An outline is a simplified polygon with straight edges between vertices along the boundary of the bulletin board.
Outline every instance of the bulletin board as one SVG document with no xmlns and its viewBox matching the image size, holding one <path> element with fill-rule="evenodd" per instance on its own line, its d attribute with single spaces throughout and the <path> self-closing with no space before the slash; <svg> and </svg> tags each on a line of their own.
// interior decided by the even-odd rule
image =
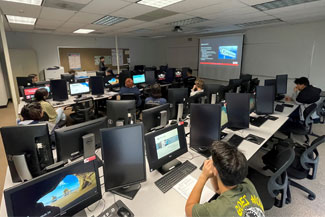
<svg viewBox="0 0 325 217">
<path fill-rule="evenodd" d="M 98 65 L 95 64 L 99 62 L 95 60 L 100 56 L 104 56 L 106 61 L 107 59 L 116 60 L 115 56 L 112 59 L 112 53 L 116 54 L 115 53 L 115 48 L 68 48 L 60 47 L 58 48 L 60 63 L 60 65 L 64 67 L 64 71 L 66 72 L 70 71 L 69 56 L 71 61 L 71 54 L 75 55 L 76 58 L 79 54 L 80 56 L 80 63 L 81 67 L 77 70 L 88 71 L 98 71 Z M 129 64 L 130 57 L 130 53 L 129 49 L 118 49 L 120 50 L 118 51 L 123 53 L 119 56 L 122 56 L 123 60 L 119 62 L 124 64 L 120 65 L 120 69 Z M 113 69 L 117 69 L 117 68 L 116 64 L 113 64 L 112 61 L 110 62 L 105 61 L 105 63 L 109 68 Z M 113 52 L 111 51 L 114 50 Z"/>
</svg>

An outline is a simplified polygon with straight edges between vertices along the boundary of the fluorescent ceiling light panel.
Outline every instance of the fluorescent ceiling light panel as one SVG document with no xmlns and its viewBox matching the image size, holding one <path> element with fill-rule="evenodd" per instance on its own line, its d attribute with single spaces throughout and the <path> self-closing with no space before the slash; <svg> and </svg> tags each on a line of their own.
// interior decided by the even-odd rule
<svg viewBox="0 0 325 217">
<path fill-rule="evenodd" d="M 103 17 L 98 20 L 92 23 L 98 25 L 103 25 L 110 26 L 124 21 L 128 19 L 126 18 L 121 17 L 109 16 L 105 16 Z"/>
<path fill-rule="evenodd" d="M 182 1 L 184 0 L 141 0 L 136 3 L 140 4 L 145 5 L 158 8 L 162 8 Z"/>
<path fill-rule="evenodd" d="M 203 22 L 208 20 L 209 19 L 205 19 L 200 17 L 195 17 L 193 18 L 187 19 L 173 22 L 167 23 L 167 25 L 180 26 L 184 26 L 197 23 Z"/>
<path fill-rule="evenodd" d="M 248 27 L 262 25 L 277 23 L 284 22 L 280 19 L 271 19 L 267 20 L 264 20 L 252 22 L 237 24 L 236 25 L 236 26 L 241 27 Z"/>
<path fill-rule="evenodd" d="M 318 0 L 274 0 L 276 1 L 265 2 L 265 3 L 253 5 L 252 7 L 261 11 L 265 11 L 290 6 L 306 3 L 317 1 L 320 1 Z"/>
<path fill-rule="evenodd" d="M 95 31 L 96 30 L 88 29 L 79 29 L 75 31 L 72 33 L 86 34 L 90 33 L 91 32 Z"/>
<path fill-rule="evenodd" d="M 6 15 L 7 19 L 9 23 L 18 24 L 31 25 L 35 25 L 36 19 L 36 18 L 25 17 L 17 16 L 10 15 Z"/>
<path fill-rule="evenodd" d="M 43 0 L 2 0 L 5 1 L 19 3 L 34 5 L 38 5 L 39 6 L 41 5 Z"/>
</svg>

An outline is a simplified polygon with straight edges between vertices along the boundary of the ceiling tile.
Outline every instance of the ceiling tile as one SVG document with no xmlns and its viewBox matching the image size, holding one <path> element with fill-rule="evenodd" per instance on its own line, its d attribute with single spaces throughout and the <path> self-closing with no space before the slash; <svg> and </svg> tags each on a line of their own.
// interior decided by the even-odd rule
<svg viewBox="0 0 325 217">
<path fill-rule="evenodd" d="M 9 24 L 12 30 L 32 30 L 34 29 L 34 25 L 28 25 L 14 24 Z"/>
<path fill-rule="evenodd" d="M 4 1 L 0 1 L 0 7 L 4 14 L 9 15 L 22 16 L 26 17 L 30 17 L 37 18 L 39 15 L 41 10 L 41 6 L 32 5 L 17 3 Z"/>
<path fill-rule="evenodd" d="M 95 13 L 105 15 L 118 10 L 126 6 L 132 4 L 129 2 L 127 2 L 119 0 L 94 0 L 82 9 L 80 10 L 84 12 Z"/>
<path fill-rule="evenodd" d="M 40 18 L 50 20 L 50 19 L 53 20 L 63 21 L 67 20 L 71 17 L 76 13 L 75 11 L 60 9 L 45 7 L 43 7 L 41 12 L 40 14 Z"/>
<path fill-rule="evenodd" d="M 106 27 L 102 25 L 89 24 L 85 26 L 82 27 L 86 29 L 100 30 Z"/>
<path fill-rule="evenodd" d="M 187 12 L 193 10 L 200 8 L 206 7 L 208 6 L 217 4 L 223 1 L 224 0 L 200 0 L 199 4 L 198 1 L 199 0 L 185 0 L 169 6 L 165 7 L 164 9 L 181 13 Z"/>
<path fill-rule="evenodd" d="M 48 7 L 60 9 L 76 11 L 80 11 L 84 6 L 85 8 L 85 4 L 81 4 L 78 0 L 78 2 L 70 2 L 63 0 L 45 0 L 45 3 L 44 1 L 43 6 Z"/>
<path fill-rule="evenodd" d="M 53 28 L 57 28 L 62 25 L 63 25 L 64 22 L 62 21 L 51 20 L 43 19 L 38 19 L 35 26 L 39 28 L 47 28 L 51 29 Z"/>
<path fill-rule="evenodd" d="M 133 18 L 135 19 L 149 22 L 152 21 L 159 19 L 160 19 L 171 16 L 176 14 L 178 13 L 170 11 L 163 9 L 158 9 L 151 12 L 135 17 Z"/>
<path fill-rule="evenodd" d="M 156 20 L 155 21 L 155 22 L 160 23 L 166 24 L 171 22 L 183 20 L 192 18 L 194 17 L 189 15 L 183 14 L 178 14 L 164 18 Z"/>
<path fill-rule="evenodd" d="M 252 5 L 261 4 L 267 2 L 274 1 L 272 0 L 238 0 L 248 5 Z"/>
<path fill-rule="evenodd" d="M 136 4 L 132 4 L 130 5 L 125 7 L 109 15 L 120 17 L 131 18 L 145 14 L 152 11 L 157 10 L 157 8 L 151 7 L 144 5 Z"/>
<path fill-rule="evenodd" d="M 87 4 L 93 0 L 65 0 L 63 1 L 76 3 L 83 4 Z"/>
<path fill-rule="evenodd" d="M 73 17 L 69 19 L 69 22 L 77 23 L 81 23 L 90 24 L 99 19 L 103 17 L 103 15 L 97 14 L 88 13 L 84 12 L 78 12 L 78 13 L 73 16 Z"/>
</svg>

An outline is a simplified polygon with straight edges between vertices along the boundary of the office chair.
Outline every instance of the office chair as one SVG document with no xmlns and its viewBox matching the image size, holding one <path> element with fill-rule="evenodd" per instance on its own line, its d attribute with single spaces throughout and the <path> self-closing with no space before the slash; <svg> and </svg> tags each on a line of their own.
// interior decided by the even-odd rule
<svg viewBox="0 0 325 217">
<path fill-rule="evenodd" d="M 242 79 L 230 79 L 229 82 L 228 86 L 229 86 L 231 92 L 236 93 L 237 93 L 237 90 L 240 85 L 241 85 L 242 81 Z"/>
<path fill-rule="evenodd" d="M 254 93 L 256 91 L 256 87 L 260 84 L 260 80 L 257 78 L 255 78 L 251 80 L 250 83 L 249 89 L 249 93 Z"/>
<path fill-rule="evenodd" d="M 309 138 L 310 134 L 311 136 L 320 137 L 312 132 L 312 127 L 313 121 L 311 117 L 316 110 L 317 109 L 317 105 L 314 103 L 310 105 L 303 111 L 304 121 L 303 123 L 290 121 L 286 122 L 284 126 L 280 128 L 280 132 L 284 133 L 284 134 L 288 135 L 289 139 L 290 137 L 291 139 L 293 134 L 297 135 L 301 135 L 305 136 L 306 140 L 305 143 L 308 144 L 310 140 Z"/>
<path fill-rule="evenodd" d="M 319 154 L 316 148 L 321 144 L 325 142 L 325 135 L 317 138 L 312 142 L 310 146 L 297 146 L 295 149 L 296 156 L 295 160 L 292 164 L 287 171 L 289 178 L 289 184 L 307 193 L 308 193 L 308 199 L 313 201 L 316 197 L 316 194 L 305 187 L 292 180 L 293 179 L 297 179 L 299 180 L 307 178 L 311 180 L 315 179 L 317 171 L 319 160 Z M 289 187 L 287 193 L 288 196 L 287 203 L 291 203 L 291 195 Z"/>
<path fill-rule="evenodd" d="M 86 121 L 91 120 L 95 118 L 95 113 L 94 109 L 95 107 L 93 99 L 90 97 L 88 98 L 82 99 L 80 100 L 76 100 L 76 104 L 73 106 L 72 111 L 74 111 L 74 113 L 70 114 L 70 116 L 75 123 L 81 123 Z"/>
<path fill-rule="evenodd" d="M 324 100 L 320 103 L 319 103 L 316 109 L 316 112 L 320 119 L 320 123 L 324 123 L 325 119 L 325 100 Z"/>
<path fill-rule="evenodd" d="M 290 166 L 294 160 L 295 154 L 294 149 L 289 147 L 285 149 L 278 153 L 275 159 L 275 164 L 278 168 L 271 176 L 267 176 L 259 172 L 252 168 L 249 168 L 248 177 L 254 185 L 263 204 L 265 210 L 271 209 L 274 205 L 278 207 L 283 207 L 286 202 L 288 191 L 289 179 L 286 171 Z M 277 196 L 281 194 L 281 198 L 279 200 Z"/>
</svg>

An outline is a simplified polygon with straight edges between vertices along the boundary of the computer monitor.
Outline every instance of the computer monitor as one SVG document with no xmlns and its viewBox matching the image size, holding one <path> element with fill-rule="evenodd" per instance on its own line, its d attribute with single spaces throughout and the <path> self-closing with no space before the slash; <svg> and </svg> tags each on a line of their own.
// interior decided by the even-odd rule
<svg viewBox="0 0 325 217">
<path fill-rule="evenodd" d="M 174 119 L 178 117 L 183 117 L 184 103 L 189 96 L 188 95 L 188 89 L 186 88 L 168 88 L 168 102 L 170 103 L 171 109 L 170 119 Z M 179 112 L 179 104 L 183 105 L 183 107 Z"/>
<path fill-rule="evenodd" d="M 228 124 L 228 118 L 227 109 L 225 104 L 224 103 L 221 107 L 221 113 L 220 126 L 220 130 L 222 130 L 226 128 Z"/>
<path fill-rule="evenodd" d="M 74 83 L 75 81 L 75 76 L 73 74 L 69 74 L 65 73 L 67 74 L 61 74 L 61 79 L 64 80 L 65 80 L 69 83 Z"/>
<path fill-rule="evenodd" d="M 17 85 L 19 87 L 21 86 L 26 87 L 34 85 L 32 83 L 32 78 L 28 77 L 16 77 Z"/>
<path fill-rule="evenodd" d="M 182 71 L 178 70 L 176 70 L 175 73 L 175 78 L 182 78 Z"/>
<path fill-rule="evenodd" d="M 254 112 L 255 111 L 256 103 L 256 99 L 254 94 L 251 94 L 250 97 L 249 103 L 250 113 Z"/>
<path fill-rule="evenodd" d="M 160 71 L 161 72 L 157 72 L 158 81 L 165 81 L 166 77 L 166 72 Z"/>
<path fill-rule="evenodd" d="M 249 127 L 249 123 L 250 117 L 249 119 L 250 110 L 250 106 L 249 102 L 251 94 L 245 93 L 226 93 L 227 112 L 228 116 L 228 128 L 234 129 L 244 129 Z"/>
<path fill-rule="evenodd" d="M 120 127 L 101 129 L 102 147 L 102 158 L 104 161 L 104 167 L 103 169 L 104 173 L 105 191 L 109 191 L 125 197 L 132 200 L 133 198 L 141 186 L 139 183 L 146 181 L 145 154 L 144 147 L 143 124 L 136 124 Z"/>
<path fill-rule="evenodd" d="M 103 77 L 99 76 L 92 76 L 91 78 L 90 76 L 89 83 L 91 90 L 92 95 L 103 95 L 104 93 L 104 81 Z"/>
<path fill-rule="evenodd" d="M 224 95 L 223 91 L 225 87 L 223 85 L 217 84 L 205 84 L 205 88 L 204 91 L 206 94 L 207 98 L 207 102 L 213 104 L 218 103 L 222 100 L 224 99 Z M 214 103 L 212 103 L 212 94 L 216 94 L 216 99 Z"/>
<path fill-rule="evenodd" d="M 105 75 L 105 71 L 96 71 L 96 76 L 99 76 L 104 77 Z"/>
<path fill-rule="evenodd" d="M 51 146 L 48 128 L 47 124 L 33 124 L 35 125 L 19 126 L 15 126 L 3 127 L 0 129 L 10 171 L 13 182 L 17 182 L 24 181 L 23 178 L 19 172 L 21 168 L 17 168 L 20 164 L 14 160 L 14 156 L 24 155 L 24 159 L 26 160 L 27 166 L 32 177 L 36 177 L 44 173 L 43 170 L 45 167 L 50 165 L 54 163 Z"/>
<path fill-rule="evenodd" d="M 153 108 L 143 110 L 142 116 L 144 127 L 144 132 L 146 133 L 156 129 L 159 128 L 166 126 L 170 118 L 170 104 L 168 103 L 163 105 L 157 106 Z"/>
<path fill-rule="evenodd" d="M 13 187 L 4 191 L 4 196 L 6 204 L 8 216 L 72 216 L 102 198 L 98 170 L 94 161 L 86 162 L 80 161 L 41 176 L 32 180 Z"/>
<path fill-rule="evenodd" d="M 252 75 L 248 74 L 240 74 L 240 79 L 243 81 L 248 81 L 252 80 Z"/>
<path fill-rule="evenodd" d="M 130 124 L 131 120 L 135 120 L 136 106 L 136 101 L 134 100 L 108 100 L 107 103 L 107 108 L 108 126 L 111 127 L 126 125 Z"/>
<path fill-rule="evenodd" d="M 47 89 L 48 93 L 51 94 L 50 85 L 46 86 L 38 87 L 30 87 L 24 88 L 24 99 L 27 100 L 34 100 L 34 96 L 36 91 L 39 89 L 43 88 Z"/>
<path fill-rule="evenodd" d="M 237 92 L 237 88 L 241 85 L 242 81 L 242 79 L 231 79 L 229 80 L 229 84 L 228 86 L 230 87 L 231 91 L 235 93 Z"/>
<path fill-rule="evenodd" d="M 40 87 L 46 86 L 50 87 L 50 81 L 39 81 L 35 83 L 34 82 L 35 86 Z"/>
<path fill-rule="evenodd" d="M 274 98 L 275 98 L 277 93 L 276 92 L 277 88 L 276 83 L 277 85 L 277 80 L 275 79 L 266 79 L 264 82 L 264 86 L 274 86 Z"/>
<path fill-rule="evenodd" d="M 138 84 L 145 83 L 146 82 L 145 78 L 145 74 L 140 74 L 138 75 L 133 75 L 133 80 L 134 84 Z"/>
<path fill-rule="evenodd" d="M 255 78 L 251 80 L 249 86 L 249 91 L 247 92 L 251 93 L 254 93 L 256 89 L 257 86 L 259 85 L 260 81 L 258 78 Z"/>
<path fill-rule="evenodd" d="M 55 130 L 55 139 L 56 143 L 57 157 L 58 161 L 66 160 L 69 159 L 77 157 L 75 156 L 80 156 L 84 153 L 83 150 L 83 143 L 82 136 L 89 134 L 95 134 L 95 145 L 97 148 L 101 146 L 102 142 L 101 143 L 100 131 L 98 130 L 102 129 L 107 128 L 107 117 L 103 117 L 97 119 L 78 124 L 73 125 L 71 126 L 58 129 Z"/>
<path fill-rule="evenodd" d="M 81 83 L 70 83 L 70 95 L 75 96 L 76 94 L 79 98 L 82 94 L 86 94 L 90 92 L 89 83 L 87 82 L 83 82 Z"/>
<path fill-rule="evenodd" d="M 134 71 L 144 71 L 145 67 L 144 65 L 135 65 L 134 67 Z"/>
<path fill-rule="evenodd" d="M 165 128 L 145 135 L 146 149 L 147 157 L 149 165 L 150 172 L 157 170 L 162 174 L 166 173 L 182 163 L 175 159 L 188 151 L 184 127 L 185 126 L 176 124 Z"/>
<path fill-rule="evenodd" d="M 287 85 L 288 75 L 286 74 L 284 75 L 277 75 L 276 78 L 276 93 L 279 94 L 286 94 L 287 92 Z"/>
<path fill-rule="evenodd" d="M 145 75 L 146 84 L 151 85 L 155 84 L 156 83 L 155 72 L 156 71 L 147 71 L 146 70 Z"/>
<path fill-rule="evenodd" d="M 190 120 L 191 125 L 190 130 L 190 148 L 205 156 L 210 156 L 210 148 L 213 142 L 220 140 L 221 124 L 221 104 L 192 104 L 190 112 L 191 113 Z"/>
<path fill-rule="evenodd" d="M 50 82 L 51 92 L 52 90 L 53 101 L 63 101 L 68 99 L 68 97 L 67 82 L 64 80 L 51 80 Z"/>
<path fill-rule="evenodd" d="M 257 86 L 256 89 L 256 113 L 260 115 L 265 114 L 270 114 L 274 113 L 274 86 Z"/>
</svg>

